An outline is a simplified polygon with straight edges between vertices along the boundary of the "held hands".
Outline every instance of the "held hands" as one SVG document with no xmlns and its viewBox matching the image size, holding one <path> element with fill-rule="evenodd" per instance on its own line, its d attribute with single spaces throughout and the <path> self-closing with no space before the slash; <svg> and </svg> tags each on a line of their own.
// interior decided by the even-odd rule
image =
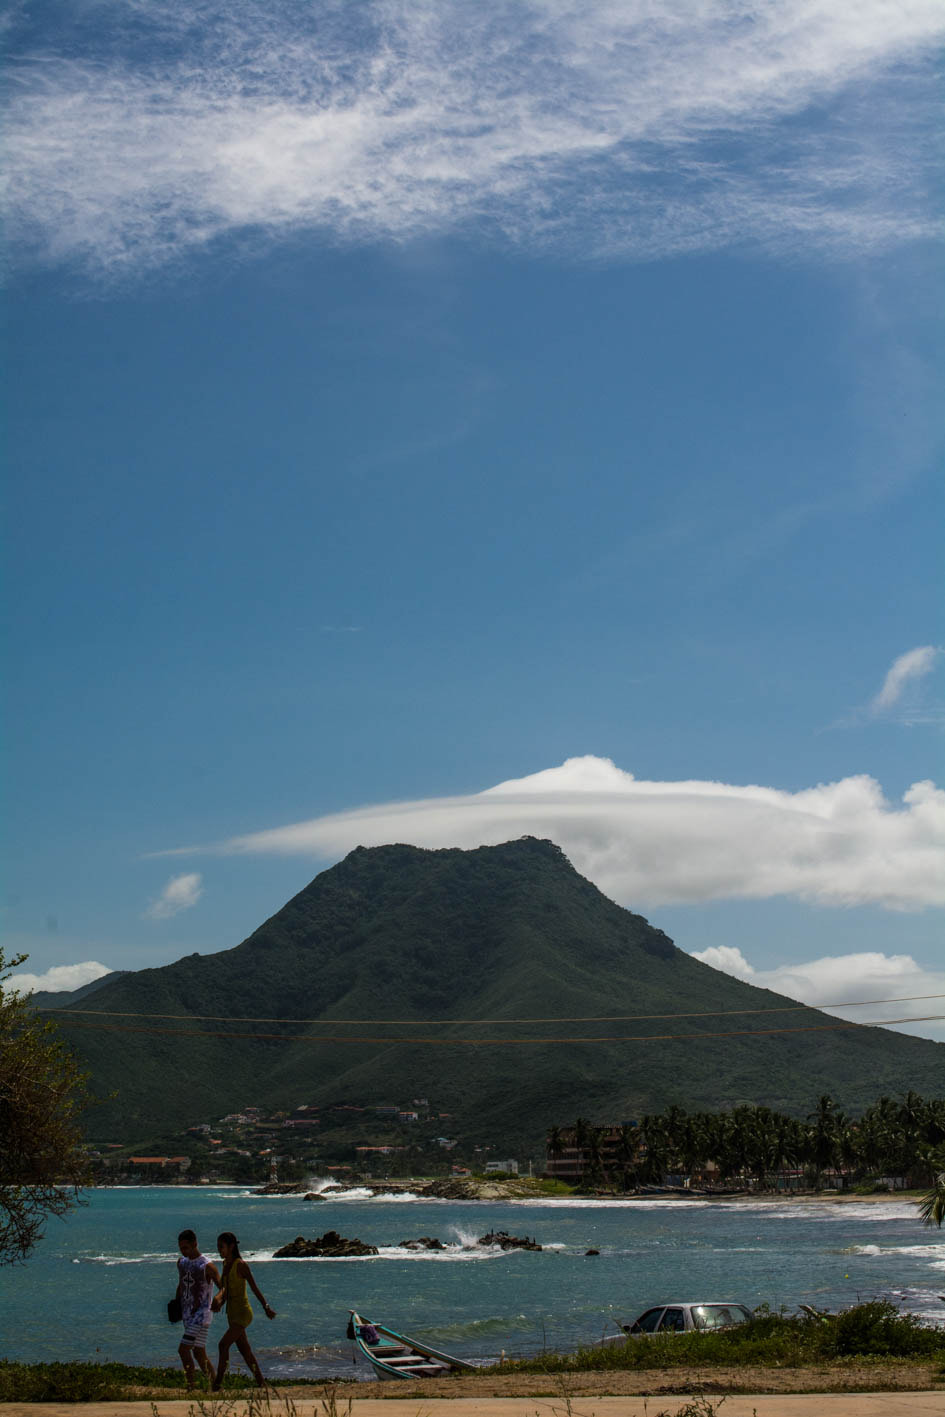
<svg viewBox="0 0 945 1417">
<path fill-rule="evenodd" d="M 222 1296 L 218 1295 L 212 1299 L 211 1306 L 212 1313 L 218 1313 L 222 1307 L 223 1301 Z"/>
</svg>

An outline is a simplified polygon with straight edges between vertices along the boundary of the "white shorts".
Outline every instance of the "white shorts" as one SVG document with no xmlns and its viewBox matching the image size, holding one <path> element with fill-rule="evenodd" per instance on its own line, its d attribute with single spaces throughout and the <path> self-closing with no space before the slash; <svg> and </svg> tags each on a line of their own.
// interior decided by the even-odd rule
<svg viewBox="0 0 945 1417">
<path fill-rule="evenodd" d="M 183 1338 L 180 1346 L 184 1347 L 205 1349 L 210 1331 L 210 1321 L 200 1322 L 196 1318 L 185 1321 Z"/>
</svg>

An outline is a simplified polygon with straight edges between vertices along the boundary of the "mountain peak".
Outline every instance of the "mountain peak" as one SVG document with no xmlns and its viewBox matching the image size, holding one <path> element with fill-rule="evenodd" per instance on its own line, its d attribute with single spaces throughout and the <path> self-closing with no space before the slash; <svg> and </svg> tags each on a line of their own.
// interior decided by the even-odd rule
<svg viewBox="0 0 945 1417">
<path fill-rule="evenodd" d="M 582 1115 L 602 1122 L 659 1111 L 674 1103 L 695 1111 L 752 1101 L 804 1115 L 817 1095 L 828 1092 L 848 1111 L 911 1086 L 919 1069 L 930 1092 L 945 1091 L 945 1046 L 871 1027 L 834 1031 L 837 1021 L 816 1013 L 785 1012 L 793 1002 L 712 969 L 674 946 L 662 931 L 607 898 L 575 870 L 555 842 L 527 836 L 495 846 L 430 850 L 403 843 L 357 849 L 315 879 L 236 948 L 101 982 L 97 1007 L 148 1015 L 221 1015 L 211 1029 L 195 1021 L 193 1036 L 151 1033 L 67 1032 L 90 1067 L 98 1096 L 119 1095 L 92 1115 L 95 1136 L 143 1135 L 223 1114 L 244 1105 L 371 1103 L 380 1086 L 394 1098 L 432 1094 L 465 1136 L 496 1144 L 533 1146 L 548 1125 Z M 188 1080 L 187 1088 L 166 1088 L 169 1066 Z M 67 1026 L 69 1006 L 56 1015 Z"/>
</svg>

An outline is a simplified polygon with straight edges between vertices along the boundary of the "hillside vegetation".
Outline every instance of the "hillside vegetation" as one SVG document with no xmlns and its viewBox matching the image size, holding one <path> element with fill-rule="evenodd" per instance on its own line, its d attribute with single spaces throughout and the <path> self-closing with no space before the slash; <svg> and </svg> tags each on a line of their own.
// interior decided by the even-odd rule
<svg viewBox="0 0 945 1417">
<path fill-rule="evenodd" d="M 130 1138 L 176 1129 L 245 1106 L 405 1103 L 422 1093 L 449 1115 L 452 1133 L 513 1148 L 540 1148 L 547 1128 L 570 1116 L 615 1123 L 680 1106 L 699 1111 L 754 1103 L 801 1115 L 813 1096 L 828 1092 L 847 1111 L 862 1109 L 880 1093 L 899 1094 L 918 1084 L 927 1093 L 945 1093 L 945 1046 L 876 1028 L 712 1038 L 722 1030 L 817 1026 L 837 1022 L 814 1011 L 706 1018 L 711 1011 L 785 1009 L 792 1001 L 729 977 L 692 958 L 639 915 L 618 907 L 578 874 L 553 843 L 527 838 L 491 848 L 431 851 L 402 845 L 357 850 L 321 874 L 238 947 L 103 981 L 92 995 L 56 1010 L 55 1019 L 88 1067 L 101 1104 L 90 1117 L 92 1137 Z M 614 1016 L 688 1014 L 691 1018 L 614 1020 Z M 187 1022 L 196 1015 L 219 1015 L 219 1021 Z M 87 1016 L 91 1007 L 117 1016 Z M 539 1041 L 499 1044 L 503 1038 Z"/>
</svg>

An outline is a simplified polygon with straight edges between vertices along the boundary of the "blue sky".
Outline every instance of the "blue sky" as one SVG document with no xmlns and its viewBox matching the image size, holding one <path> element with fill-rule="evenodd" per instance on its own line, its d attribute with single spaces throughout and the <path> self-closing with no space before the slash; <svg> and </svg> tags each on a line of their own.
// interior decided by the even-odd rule
<svg viewBox="0 0 945 1417">
<path fill-rule="evenodd" d="M 467 846 L 531 832 L 555 837 L 583 872 L 709 961 L 814 1002 L 945 992 L 942 755 L 945 673 L 940 619 L 942 284 L 934 168 L 933 58 L 945 24 L 931 4 L 655 4 L 416 5 L 109 4 L 20 6 L 11 21 L 6 337 L 15 363 L 7 400 L 7 946 L 30 951 L 29 970 L 70 985 L 100 966 L 132 969 L 234 944 L 359 840 Z"/>
</svg>

